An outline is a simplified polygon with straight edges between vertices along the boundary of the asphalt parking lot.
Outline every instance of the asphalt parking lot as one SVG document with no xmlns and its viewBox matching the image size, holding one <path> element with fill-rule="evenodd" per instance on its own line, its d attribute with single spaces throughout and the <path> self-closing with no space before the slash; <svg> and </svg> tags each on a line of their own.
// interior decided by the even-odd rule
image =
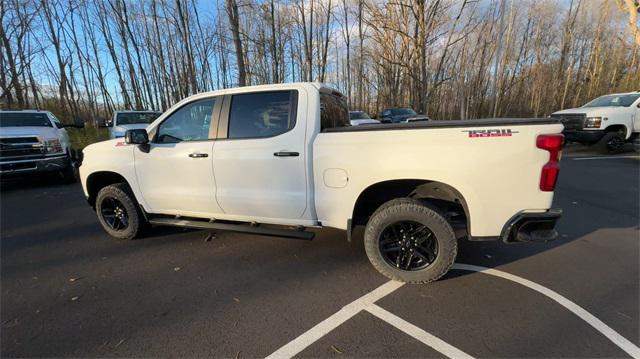
<svg viewBox="0 0 640 359">
<path fill-rule="evenodd" d="M 462 243 L 456 263 L 493 268 L 501 272 L 451 271 L 443 280 L 427 285 L 398 285 L 375 272 L 365 256 L 361 228 L 350 244 L 342 231 L 320 230 L 313 242 L 220 232 L 207 242 L 207 232 L 156 227 L 146 238 L 127 242 L 113 241 L 103 232 L 81 193 L 79 185 L 50 185 L 46 181 L 24 180 L 3 182 L 1 195 L 1 357 L 175 356 L 264 357 L 270 354 L 305 357 L 444 357 L 628 357 L 636 353 L 640 344 L 640 260 L 639 205 L 640 159 L 635 153 L 601 159 L 579 151 L 564 156 L 555 205 L 565 210 L 558 227 L 562 237 L 553 243 L 507 245 L 492 242 Z M 583 313 L 561 298 L 583 309 Z"/>
</svg>

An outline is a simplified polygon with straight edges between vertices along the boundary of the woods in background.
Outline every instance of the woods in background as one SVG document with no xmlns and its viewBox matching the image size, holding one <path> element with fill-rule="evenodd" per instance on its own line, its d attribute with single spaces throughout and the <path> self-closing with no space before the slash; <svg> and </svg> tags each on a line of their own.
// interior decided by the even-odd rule
<svg viewBox="0 0 640 359">
<path fill-rule="evenodd" d="M 146 0 L 0 0 L 0 107 L 49 109 L 67 120 L 75 116 L 94 119 L 107 116 L 117 108 L 165 110 L 180 99 L 195 93 L 234 86 L 303 81 L 321 81 L 336 87 L 349 97 L 351 108 L 374 113 L 387 106 L 410 106 L 434 119 L 543 116 L 562 108 L 578 106 L 597 96 L 612 92 L 640 90 L 640 33 L 638 21 L 639 0 L 425 0 L 403 1 L 349 0 Z"/>
</svg>

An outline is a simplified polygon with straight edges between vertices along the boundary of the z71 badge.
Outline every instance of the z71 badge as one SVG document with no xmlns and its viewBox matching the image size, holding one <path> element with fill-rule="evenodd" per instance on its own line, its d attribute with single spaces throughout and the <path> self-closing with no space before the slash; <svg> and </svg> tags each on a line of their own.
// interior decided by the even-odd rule
<svg viewBox="0 0 640 359">
<path fill-rule="evenodd" d="M 488 130 L 464 130 L 461 132 L 467 132 L 469 137 L 509 137 L 516 133 L 520 133 L 517 131 L 513 131 L 510 129 L 490 129 Z"/>
</svg>

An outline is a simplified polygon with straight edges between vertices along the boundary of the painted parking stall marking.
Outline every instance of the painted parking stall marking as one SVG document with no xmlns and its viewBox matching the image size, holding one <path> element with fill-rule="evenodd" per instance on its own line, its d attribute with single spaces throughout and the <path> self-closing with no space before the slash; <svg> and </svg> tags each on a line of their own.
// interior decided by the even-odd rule
<svg viewBox="0 0 640 359">
<path fill-rule="evenodd" d="M 375 304 L 379 300 L 395 291 L 404 285 L 404 282 L 390 281 L 345 306 L 337 312 L 271 354 L 267 358 L 272 359 L 291 358 L 299 353 L 345 322 L 362 311 L 366 311 L 444 355 L 450 358 L 473 358 L 472 356 L 403 319 Z M 640 348 L 628 340 L 587 311 L 572 301 L 554 291 L 527 279 L 497 269 L 467 264 L 455 263 L 453 269 L 482 273 L 505 279 L 519 284 L 546 296 L 567 309 L 586 322 L 633 358 L 640 358 Z"/>
<path fill-rule="evenodd" d="M 267 357 L 271 359 L 280 358 L 290 358 L 297 354 L 349 319 L 356 315 L 368 305 L 373 303 L 400 288 L 404 283 L 396 281 L 389 281 L 372 291 L 347 305 L 337 312 L 273 353 Z"/>
<path fill-rule="evenodd" d="M 478 272 L 506 279 L 517 283 L 536 291 L 544 295 L 553 300 L 575 314 L 605 336 L 616 345 L 634 358 L 640 358 L 640 349 L 635 345 L 580 306 L 556 292 L 536 283 L 518 276 L 502 271 L 485 267 L 466 264 L 459 264 L 455 263 L 453 269 Z"/>
<path fill-rule="evenodd" d="M 444 355 L 450 358 L 460 358 L 469 359 L 473 357 L 449 344 L 433 335 L 414 325 L 386 310 L 374 304 L 371 304 L 364 309 L 368 312 L 379 318 L 430 347 Z"/>
</svg>

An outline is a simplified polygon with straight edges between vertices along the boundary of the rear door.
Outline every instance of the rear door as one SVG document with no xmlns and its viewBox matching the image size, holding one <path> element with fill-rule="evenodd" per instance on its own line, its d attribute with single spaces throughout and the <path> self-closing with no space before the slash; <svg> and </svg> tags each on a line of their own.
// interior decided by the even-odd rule
<svg viewBox="0 0 640 359">
<path fill-rule="evenodd" d="M 307 202 L 307 183 L 305 165 L 305 133 L 306 125 L 303 117 L 298 115 L 298 108 L 307 108 L 299 105 L 299 100 L 307 100 L 296 89 L 284 91 L 254 92 L 226 96 L 222 111 L 218 135 L 213 152 L 213 167 L 217 186 L 216 197 L 218 202 L 225 214 L 241 217 L 284 219 L 297 219 L 303 217 Z"/>
</svg>

